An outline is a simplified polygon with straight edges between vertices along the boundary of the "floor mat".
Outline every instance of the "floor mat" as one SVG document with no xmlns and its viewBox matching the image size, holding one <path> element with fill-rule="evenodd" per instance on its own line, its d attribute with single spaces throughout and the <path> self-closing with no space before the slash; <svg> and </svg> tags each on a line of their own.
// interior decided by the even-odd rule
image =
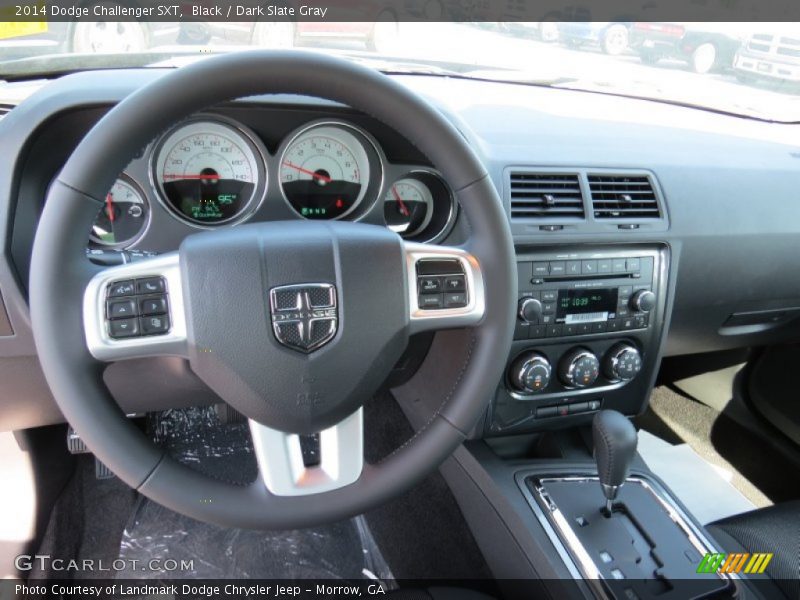
<svg viewBox="0 0 800 600">
<path fill-rule="evenodd" d="M 116 573 L 122 579 L 198 578 L 205 579 L 274 579 L 278 578 L 299 579 L 311 578 L 353 580 L 365 579 L 380 580 L 388 590 L 395 586 L 392 574 L 373 538 L 365 519 L 361 516 L 334 524 L 299 530 L 268 532 L 225 528 L 200 522 L 172 511 L 142 497 L 123 534 L 119 557 L 125 561 L 126 570 Z"/>
<path fill-rule="evenodd" d="M 794 463 L 785 459 L 781 454 L 769 451 L 759 437 L 722 413 L 683 395 L 666 386 L 658 386 L 652 393 L 648 411 L 636 419 L 637 426 L 672 444 L 686 443 L 709 464 L 728 470 L 732 475 L 730 483 L 738 490 L 757 508 L 798 497 L 796 483 L 800 477 L 800 471 Z"/>
<path fill-rule="evenodd" d="M 675 496 L 688 508 L 690 512 L 700 523 L 705 524 L 727 517 L 752 510 L 756 507 L 739 492 L 731 483 L 733 473 L 720 467 L 712 466 L 702 458 L 687 444 L 672 445 L 643 430 L 638 434 L 638 451 L 650 469 L 664 481 Z"/>
</svg>

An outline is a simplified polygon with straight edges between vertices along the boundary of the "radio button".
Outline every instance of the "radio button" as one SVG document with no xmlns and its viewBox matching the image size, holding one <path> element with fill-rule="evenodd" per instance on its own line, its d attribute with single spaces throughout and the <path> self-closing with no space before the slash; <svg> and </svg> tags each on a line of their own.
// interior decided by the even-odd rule
<svg viewBox="0 0 800 600">
<path fill-rule="evenodd" d="M 566 324 L 568 325 L 564 325 L 563 332 L 564 336 L 572 336 L 577 335 L 578 332 L 577 325 L 573 324 Z"/>
<path fill-rule="evenodd" d="M 531 325 L 529 329 L 529 338 L 533 339 L 542 338 L 546 337 L 546 333 L 547 326 L 543 325 Z"/>
<path fill-rule="evenodd" d="M 598 273 L 603 274 L 607 274 L 612 272 L 612 261 L 609 259 L 602 260 L 598 260 Z"/>
<path fill-rule="evenodd" d="M 625 259 L 613 259 L 612 264 L 612 269 L 613 273 L 626 273 L 626 263 Z"/>
<path fill-rule="evenodd" d="M 636 328 L 636 322 L 634 317 L 627 318 L 621 319 L 621 329 L 626 330 L 631 330 Z"/>
<path fill-rule="evenodd" d="M 443 300 L 443 294 L 425 294 L 419 296 L 418 300 L 418 304 L 420 309 L 428 310 L 433 309 L 438 309 L 442 308 Z"/>
<path fill-rule="evenodd" d="M 639 271 L 641 268 L 641 262 L 639 258 L 629 258 L 626 262 L 627 271 L 632 272 Z"/>
<path fill-rule="evenodd" d="M 619 318 L 624 318 L 630 316 L 630 311 L 628 310 L 627 305 L 621 305 L 617 308 L 616 313 L 616 317 Z"/>
<path fill-rule="evenodd" d="M 621 305 L 624 301 L 626 304 L 633 292 L 632 286 L 623 286 L 619 288 L 619 300 Z"/>
<path fill-rule="evenodd" d="M 598 267 L 596 260 L 583 260 L 582 263 L 582 274 L 588 274 L 592 275 L 597 273 Z"/>
<path fill-rule="evenodd" d="M 543 277 L 549 275 L 549 263 L 545 262 L 534 262 L 533 265 L 533 277 Z"/>
<path fill-rule="evenodd" d="M 560 324 L 552 324 L 547 326 L 546 327 L 546 335 L 548 338 L 555 337 L 559 337 L 563 335 L 563 326 Z"/>
<path fill-rule="evenodd" d="M 551 302 L 556 302 L 558 294 L 558 292 L 554 290 L 550 291 L 541 291 L 541 298 L 542 302 L 550 303 Z"/>
<path fill-rule="evenodd" d="M 603 333 L 607 331 L 607 322 L 597 322 L 599 323 L 594 323 L 592 327 L 592 332 L 595 333 Z"/>
<path fill-rule="evenodd" d="M 635 316 L 636 328 L 639 329 L 647 328 L 649 323 L 649 319 L 648 315 Z"/>
<path fill-rule="evenodd" d="M 552 324 L 555 320 L 555 315 L 551 314 L 544 314 L 540 317 L 539 322 L 542 324 L 547 325 Z"/>
<path fill-rule="evenodd" d="M 556 306 L 555 303 L 543 303 L 542 306 L 542 312 L 545 314 L 555 314 L 556 310 Z"/>
<path fill-rule="evenodd" d="M 607 321 L 607 332 L 613 332 L 619 331 L 622 329 L 621 324 L 621 320 L 612 319 L 612 320 Z"/>
<path fill-rule="evenodd" d="M 566 264 L 566 271 L 568 275 L 581 275 L 581 261 L 568 261 Z"/>
<path fill-rule="evenodd" d="M 550 275 L 555 276 L 564 276 L 566 273 L 566 265 L 564 261 L 560 261 L 556 262 L 550 262 Z"/>
<path fill-rule="evenodd" d="M 583 335 L 590 334 L 592 331 L 592 323 L 581 323 L 579 324 L 578 325 L 578 335 Z"/>
</svg>

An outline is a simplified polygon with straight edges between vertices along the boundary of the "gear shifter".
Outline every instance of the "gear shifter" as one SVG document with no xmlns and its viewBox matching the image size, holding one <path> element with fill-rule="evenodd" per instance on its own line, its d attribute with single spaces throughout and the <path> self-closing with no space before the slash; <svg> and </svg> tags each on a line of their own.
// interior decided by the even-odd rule
<svg viewBox="0 0 800 600">
<path fill-rule="evenodd" d="M 637 434 L 634 426 L 627 418 L 617 411 L 603 410 L 594 417 L 592 429 L 593 433 L 594 453 L 597 464 L 599 480 L 606 500 L 606 514 L 610 516 L 613 503 L 628 474 L 630 466 L 636 451 L 637 443 Z"/>
</svg>

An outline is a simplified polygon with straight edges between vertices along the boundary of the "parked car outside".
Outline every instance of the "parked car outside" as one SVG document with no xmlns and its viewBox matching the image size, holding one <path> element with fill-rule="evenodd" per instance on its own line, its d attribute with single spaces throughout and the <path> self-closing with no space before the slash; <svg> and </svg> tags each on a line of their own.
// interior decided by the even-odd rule
<svg viewBox="0 0 800 600">
<path fill-rule="evenodd" d="M 575 48 L 586 46 L 598 46 L 604 53 L 614 56 L 622 54 L 628 50 L 629 42 L 629 24 L 624 22 L 570 22 L 558 22 L 558 31 L 559 39 L 569 46 Z"/>
<path fill-rule="evenodd" d="M 730 69 L 737 51 L 748 34 L 741 28 L 733 27 L 727 22 L 723 28 L 719 23 L 678 23 L 656 22 L 635 22 L 630 30 L 630 46 L 639 56 L 644 64 L 654 64 L 663 59 L 675 59 L 684 61 L 693 72 L 702 73 Z"/>
<path fill-rule="evenodd" d="M 771 32 L 764 32 L 754 33 L 741 47 L 734 60 L 734 69 L 737 79 L 744 83 L 750 83 L 761 80 L 800 82 L 800 28 L 795 27 L 777 29 Z"/>
</svg>

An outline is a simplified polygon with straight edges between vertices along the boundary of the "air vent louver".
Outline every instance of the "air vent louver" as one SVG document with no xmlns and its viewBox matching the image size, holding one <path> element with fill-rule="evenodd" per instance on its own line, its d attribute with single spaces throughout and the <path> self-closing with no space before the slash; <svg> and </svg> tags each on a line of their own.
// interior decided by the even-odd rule
<svg viewBox="0 0 800 600">
<path fill-rule="evenodd" d="M 518 172 L 510 172 L 510 195 L 511 215 L 512 219 L 569 218 L 584 218 L 584 207 L 582 194 L 577 174 Z"/>
<path fill-rule="evenodd" d="M 588 179 L 593 211 L 595 219 L 657 219 L 661 216 L 656 195 L 649 177 L 642 175 L 589 175 Z"/>
</svg>

